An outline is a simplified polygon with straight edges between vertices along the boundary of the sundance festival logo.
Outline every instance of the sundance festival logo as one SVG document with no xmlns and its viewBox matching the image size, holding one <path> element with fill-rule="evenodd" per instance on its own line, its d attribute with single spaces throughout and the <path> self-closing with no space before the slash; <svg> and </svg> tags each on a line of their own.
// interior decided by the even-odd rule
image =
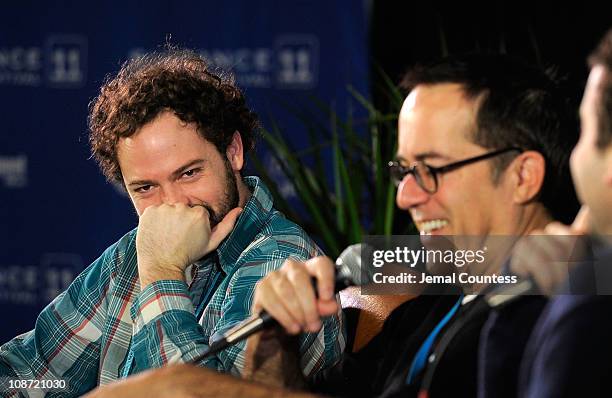
<svg viewBox="0 0 612 398">
<path fill-rule="evenodd" d="M 276 75 L 276 86 L 279 88 L 296 89 L 307 89 L 315 87 L 318 81 L 318 41 L 316 37 L 311 35 L 295 35 L 291 36 L 281 36 L 276 40 L 275 47 L 278 63 L 278 67 Z"/>
<path fill-rule="evenodd" d="M 76 253 L 54 252 L 42 253 L 39 264 L 0 264 L 0 303 L 5 304 L 34 305 L 48 303 L 68 287 L 84 266 L 82 256 Z"/>
<path fill-rule="evenodd" d="M 27 186 L 28 180 L 28 160 L 27 156 L 22 154 L 14 156 L 0 155 L 0 182 L 7 188 L 23 188 Z"/>
<path fill-rule="evenodd" d="M 46 50 L 46 73 L 47 83 L 50 87 L 61 88 L 77 88 L 84 85 L 86 77 L 87 42 L 84 36 L 54 36 L 48 38 L 45 46 Z"/>
<path fill-rule="evenodd" d="M 53 35 L 46 37 L 42 45 L 26 46 L 19 45 L 11 46 L 0 46 L 0 85 L 9 86 L 38 87 L 44 86 L 61 89 L 82 87 L 86 83 L 87 61 L 87 39 L 80 35 Z"/>
<path fill-rule="evenodd" d="M 279 89 L 303 90 L 315 88 L 318 83 L 319 59 L 319 41 L 317 36 L 305 34 L 296 35 L 292 34 L 278 35 L 270 44 L 252 47 L 239 46 L 231 48 L 202 48 L 198 52 L 215 66 L 233 73 L 238 83 L 242 87 L 268 89 L 272 88 Z M 144 48 L 132 48 L 128 53 L 128 58 L 134 58 L 144 55 L 148 50 Z"/>
</svg>

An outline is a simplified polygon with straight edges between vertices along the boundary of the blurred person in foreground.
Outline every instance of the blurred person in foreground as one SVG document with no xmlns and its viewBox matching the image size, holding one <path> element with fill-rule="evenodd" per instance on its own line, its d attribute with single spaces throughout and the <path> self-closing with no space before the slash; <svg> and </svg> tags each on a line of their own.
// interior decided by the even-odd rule
<svg viewBox="0 0 612 398">
<path fill-rule="evenodd" d="M 535 240 L 520 249 L 531 252 L 529 256 L 512 262 L 513 271 L 524 276 L 530 276 L 544 292 L 555 295 L 544 310 L 531 337 L 523 360 L 518 387 L 518 397 L 573 397 L 578 396 L 603 397 L 611 396 L 609 379 L 612 372 L 612 286 L 612 31 L 609 30 L 589 58 L 590 72 L 580 108 L 581 130 L 580 138 L 571 155 L 571 169 L 578 196 L 583 205 L 582 216 L 571 227 L 556 223 L 547 226 L 542 233 L 548 235 L 546 239 Z M 581 250 L 582 256 L 569 263 L 554 261 L 562 251 L 569 257 L 568 248 L 573 249 L 579 240 L 572 236 L 587 233 L 587 250 Z"/>
</svg>

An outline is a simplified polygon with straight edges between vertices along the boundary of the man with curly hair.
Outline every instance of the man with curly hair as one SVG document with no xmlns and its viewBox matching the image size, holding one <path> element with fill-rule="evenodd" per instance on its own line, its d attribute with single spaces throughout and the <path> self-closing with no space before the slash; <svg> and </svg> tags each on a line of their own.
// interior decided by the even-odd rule
<svg viewBox="0 0 612 398">
<path fill-rule="evenodd" d="M 200 56 L 190 51 L 172 49 L 127 62 L 115 77 L 107 80 L 90 106 L 89 122 L 92 153 L 108 180 L 123 184 L 139 216 L 139 225 L 110 247 L 40 314 L 34 330 L 17 337 L 0 348 L 0 376 L 16 379 L 63 379 L 68 383 L 61 396 L 81 395 L 93 388 L 144 370 L 176 362 L 186 362 L 200 355 L 226 330 L 250 315 L 254 288 L 259 278 L 280 267 L 288 257 L 303 261 L 320 254 L 320 250 L 300 227 L 289 221 L 274 209 L 271 194 L 259 178 L 241 176 L 246 152 L 252 149 L 258 124 L 257 116 L 246 105 L 245 98 L 230 76 L 214 72 Z M 301 370 L 307 377 L 336 362 L 344 346 L 340 314 L 336 313 L 323 321 L 323 327 L 301 335 L 299 345 Z M 219 371 L 241 375 L 245 366 L 244 341 L 200 363 Z"/>
</svg>

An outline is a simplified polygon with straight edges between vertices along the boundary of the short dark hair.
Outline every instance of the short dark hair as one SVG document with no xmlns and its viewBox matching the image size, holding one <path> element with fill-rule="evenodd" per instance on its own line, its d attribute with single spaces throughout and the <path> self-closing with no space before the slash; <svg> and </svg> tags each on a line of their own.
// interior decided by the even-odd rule
<svg viewBox="0 0 612 398">
<path fill-rule="evenodd" d="M 527 64 L 518 59 L 498 54 L 471 54 L 458 57 L 448 57 L 430 64 L 416 66 L 405 75 L 400 86 L 408 91 L 419 85 L 429 85 L 447 83 L 456 83 L 462 86 L 467 99 L 477 101 L 479 105 L 474 135 L 470 139 L 475 143 L 486 148 L 497 149 L 508 147 L 519 147 L 525 150 L 533 150 L 542 154 L 546 162 L 545 176 L 538 199 L 556 220 L 571 222 L 579 206 L 573 186 L 569 166 L 569 156 L 578 139 L 578 123 L 576 110 L 553 74 Z M 499 176 L 515 156 L 516 152 L 511 152 L 493 161 L 493 179 L 496 183 Z"/>
<path fill-rule="evenodd" d="M 601 65 L 606 69 L 604 80 L 601 87 L 601 99 L 598 105 L 598 131 L 597 146 L 602 149 L 606 147 L 612 143 L 612 28 L 602 39 L 597 47 L 589 57 L 588 60 L 590 66 Z"/>
<path fill-rule="evenodd" d="M 202 137 L 212 143 L 223 155 L 236 130 L 240 133 L 245 153 L 253 148 L 256 129 L 259 127 L 258 116 L 247 107 L 244 95 L 236 85 L 232 75 L 213 69 L 204 58 L 192 51 L 173 48 L 153 53 L 126 62 L 116 76 L 107 78 L 98 95 L 90 104 L 88 122 L 90 133 L 89 139 L 93 155 L 108 180 L 122 183 L 122 176 L 117 157 L 117 144 L 120 138 L 130 137 L 140 128 L 152 120 L 163 111 L 170 110 L 182 121 L 188 123 L 195 123 Z"/>
</svg>

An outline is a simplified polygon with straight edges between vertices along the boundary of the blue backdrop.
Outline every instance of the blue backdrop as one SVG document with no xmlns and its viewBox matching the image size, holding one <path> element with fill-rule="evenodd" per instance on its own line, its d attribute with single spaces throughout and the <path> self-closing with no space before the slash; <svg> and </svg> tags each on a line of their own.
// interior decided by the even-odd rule
<svg viewBox="0 0 612 398">
<path fill-rule="evenodd" d="M 362 1 L 273 1 L 177 2 L 157 0 L 130 4 L 118 1 L 96 2 L 74 2 L 49 1 L 29 6 L 29 2 L 1 6 L 0 23 L 0 343 L 33 327 L 37 313 L 104 249 L 137 224 L 137 218 L 126 195 L 118 188 L 106 183 L 93 160 L 89 159 L 86 124 L 87 106 L 107 74 L 117 71 L 123 61 L 140 53 L 158 48 L 167 42 L 199 50 L 218 65 L 234 72 L 245 90 L 251 106 L 261 115 L 265 127 L 274 118 L 284 132 L 292 132 L 291 139 L 296 146 L 304 142 L 303 128 L 282 103 L 297 103 L 310 96 L 338 105 L 341 112 L 350 99 L 345 87 L 350 84 L 364 94 L 368 89 L 367 12 Z M 264 152 L 262 161 L 272 167 Z"/>
</svg>

